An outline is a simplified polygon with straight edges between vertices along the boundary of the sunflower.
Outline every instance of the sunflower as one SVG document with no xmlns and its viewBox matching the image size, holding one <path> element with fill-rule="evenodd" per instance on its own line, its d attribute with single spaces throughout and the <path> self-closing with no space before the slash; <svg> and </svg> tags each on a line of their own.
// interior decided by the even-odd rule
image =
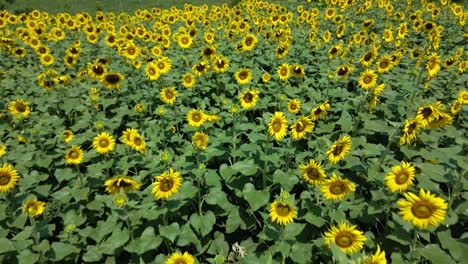
<svg viewBox="0 0 468 264">
<path fill-rule="evenodd" d="M 163 56 L 159 58 L 158 58 L 155 64 L 157 68 L 159 73 L 161 74 L 165 74 L 167 73 L 171 70 L 172 64 L 171 60 L 167 57 Z"/>
<path fill-rule="evenodd" d="M 220 73 L 225 72 L 229 67 L 229 60 L 226 56 L 222 55 L 216 55 L 212 60 L 213 68 L 215 72 Z"/>
<path fill-rule="evenodd" d="M 133 128 L 127 128 L 122 134 L 121 140 L 124 144 L 129 145 L 133 144 L 132 143 L 132 140 L 133 136 L 138 135 L 139 133 L 137 129 Z"/>
<path fill-rule="evenodd" d="M 122 190 L 125 194 L 130 191 L 139 190 L 141 186 L 142 185 L 138 182 L 129 177 L 125 176 L 117 176 L 105 181 L 104 186 L 106 187 L 105 191 L 112 195 L 119 194 Z"/>
<path fill-rule="evenodd" d="M 234 76 L 239 85 L 243 85 L 248 84 L 252 79 L 252 72 L 250 69 L 246 68 L 241 68 L 236 72 Z"/>
<path fill-rule="evenodd" d="M 183 254 L 179 252 L 178 252 L 171 254 L 171 255 L 166 261 L 164 264 L 194 264 L 195 260 L 193 256 L 187 252 L 184 252 Z"/>
<path fill-rule="evenodd" d="M 369 67 L 373 63 L 377 56 L 377 51 L 374 49 L 372 49 L 362 54 L 359 61 L 365 67 Z"/>
<path fill-rule="evenodd" d="M 45 54 L 40 56 L 40 60 L 43 65 L 46 66 L 50 66 L 55 62 L 55 58 L 49 53 L 47 53 Z"/>
<path fill-rule="evenodd" d="M 427 191 L 420 189 L 420 195 L 418 196 L 413 193 L 404 193 L 406 200 L 402 199 L 397 202 L 400 210 L 399 214 L 402 216 L 403 220 L 410 222 L 415 226 L 419 228 L 424 229 L 428 228 L 428 226 L 432 226 L 436 227 L 444 221 L 446 213 L 448 206 L 446 202 L 441 198 L 434 195 Z"/>
<path fill-rule="evenodd" d="M 191 36 L 190 35 L 185 33 L 180 35 L 179 36 L 177 40 L 178 45 L 182 48 L 185 49 L 191 48 L 194 44 L 194 42 Z"/>
<path fill-rule="evenodd" d="M 343 78 L 351 74 L 354 70 L 355 69 L 351 66 L 347 64 L 345 64 L 337 67 L 335 72 L 337 76 Z"/>
<path fill-rule="evenodd" d="M 0 158 L 6 155 L 7 153 L 7 146 L 6 146 L 2 144 L 0 144 Z"/>
<path fill-rule="evenodd" d="M 189 125 L 195 127 L 199 127 L 205 123 L 206 121 L 206 114 L 199 110 L 193 109 L 187 113 L 186 118 L 188 122 Z"/>
<path fill-rule="evenodd" d="M 387 187 L 391 192 L 402 192 L 412 185 L 413 185 L 413 181 L 415 176 L 415 166 L 410 163 L 403 161 L 401 165 L 393 166 L 390 171 L 385 178 Z"/>
<path fill-rule="evenodd" d="M 147 145 L 145 140 L 143 136 L 137 133 L 138 134 L 132 134 L 131 137 L 129 145 L 136 151 L 141 152 L 139 153 L 144 153 L 146 149 Z"/>
<path fill-rule="evenodd" d="M 264 72 L 261 77 L 263 82 L 266 83 L 267 83 L 271 80 L 271 76 L 270 73 L 266 72 Z"/>
<path fill-rule="evenodd" d="M 0 169 L 0 193 L 6 193 L 12 190 L 16 186 L 19 179 L 18 172 L 14 169 L 12 165 L 8 164 L 4 164 Z"/>
<path fill-rule="evenodd" d="M 405 125 L 403 129 L 403 134 L 400 138 L 400 142 L 399 140 L 400 145 L 410 144 L 416 140 L 416 136 L 419 130 L 424 127 L 422 119 L 420 117 L 416 117 L 416 118 L 409 120 L 405 120 Z"/>
<path fill-rule="evenodd" d="M 330 148 L 327 152 L 327 159 L 328 159 L 330 163 L 335 164 L 344 159 L 349 152 L 351 148 L 352 141 L 350 136 L 340 136 L 340 137 Z"/>
<path fill-rule="evenodd" d="M 359 86 L 363 89 L 367 89 L 371 88 L 376 84 L 378 76 L 373 70 L 366 69 L 368 70 L 366 70 L 362 72 L 358 82 Z"/>
<path fill-rule="evenodd" d="M 68 164 L 72 164 L 76 165 L 80 164 L 83 160 L 84 158 L 83 151 L 80 146 L 72 145 L 73 146 L 68 149 L 67 150 L 65 155 L 66 163 Z"/>
<path fill-rule="evenodd" d="M 244 109 L 250 108 L 255 106 L 259 98 L 259 90 L 255 89 L 255 90 L 248 89 L 242 93 L 239 97 L 242 108 L 246 108 Z"/>
<path fill-rule="evenodd" d="M 88 73 L 91 78 L 96 79 L 100 79 L 107 71 L 105 65 L 98 62 L 96 62 L 94 63 L 88 67 Z"/>
<path fill-rule="evenodd" d="M 285 116 L 282 112 L 275 112 L 273 116 L 271 118 L 268 127 L 268 133 L 276 138 L 274 139 L 278 141 L 282 139 L 286 136 L 287 126 L 287 120 Z"/>
<path fill-rule="evenodd" d="M 23 119 L 27 118 L 31 113 L 30 106 L 29 108 L 29 104 L 27 101 L 20 99 L 16 99 L 18 100 L 14 100 L 9 103 L 8 108 L 9 112 L 16 118 L 20 120 Z"/>
<path fill-rule="evenodd" d="M 382 38 L 385 42 L 389 43 L 393 41 L 394 40 L 393 31 L 392 33 L 391 29 L 385 29 L 383 33 Z"/>
<path fill-rule="evenodd" d="M 317 105 L 312 109 L 310 113 L 310 117 L 312 121 L 316 121 L 325 116 L 330 108 L 330 105 L 327 100 L 324 102 Z"/>
<path fill-rule="evenodd" d="M 179 172 L 175 171 L 170 167 L 169 171 L 165 172 L 160 175 L 155 177 L 155 181 L 153 183 L 153 187 L 152 192 L 156 199 L 167 199 L 179 191 L 182 183 L 182 178 Z"/>
<path fill-rule="evenodd" d="M 329 59 L 333 59 L 337 57 L 340 53 L 342 49 L 342 45 L 341 43 L 336 45 L 335 45 L 331 47 L 328 51 L 328 57 Z"/>
<path fill-rule="evenodd" d="M 200 61 L 193 65 L 192 69 L 195 74 L 199 76 L 206 74 L 210 67 L 210 65 L 205 61 Z"/>
<path fill-rule="evenodd" d="M 176 100 L 178 92 L 176 91 L 175 87 L 165 87 L 161 89 L 160 94 L 160 100 L 167 104 L 173 105 Z"/>
<path fill-rule="evenodd" d="M 461 107 L 463 104 L 461 99 L 457 98 L 457 100 L 456 98 L 452 104 L 451 109 L 451 113 L 454 115 L 458 114 L 460 112 L 461 108 Z"/>
<path fill-rule="evenodd" d="M 115 146 L 115 142 L 114 138 L 108 133 L 106 132 L 102 132 L 95 137 L 94 136 L 93 142 L 93 146 L 96 151 L 97 152 L 101 154 L 109 153 L 110 152 L 114 150 Z"/>
<path fill-rule="evenodd" d="M 426 104 L 418 108 L 416 116 L 418 118 L 423 121 L 423 126 L 426 127 L 431 123 L 438 120 L 440 118 L 442 111 L 443 105 L 441 102 L 438 102 L 434 103 Z"/>
<path fill-rule="evenodd" d="M 334 225 L 325 233 L 325 243 L 330 249 L 330 242 L 332 242 L 342 251 L 346 253 L 352 254 L 361 250 L 362 250 L 366 238 L 363 232 L 356 229 L 357 226 L 355 225 L 352 226 L 345 222 L 342 222 L 338 227 Z"/>
<path fill-rule="evenodd" d="M 245 51 L 250 51 L 254 49 L 258 42 L 258 40 L 256 36 L 252 34 L 248 34 L 243 38 L 242 43 L 242 50 Z"/>
<path fill-rule="evenodd" d="M 325 182 L 326 175 L 324 170 L 321 165 L 314 160 L 310 160 L 308 164 L 301 164 L 300 166 L 300 170 L 305 181 L 311 184 L 315 185 L 319 185 Z"/>
<path fill-rule="evenodd" d="M 344 199 L 348 194 L 355 191 L 355 189 L 356 185 L 352 182 L 346 179 L 344 179 L 338 176 L 334 173 L 333 173 L 332 177 L 324 182 L 321 186 L 320 189 L 326 199 L 335 201 Z"/>
<path fill-rule="evenodd" d="M 270 214 L 271 222 L 276 222 L 281 225 L 285 225 L 293 222 L 294 219 L 297 218 L 297 211 L 294 205 L 291 203 L 287 201 L 281 201 L 275 200 L 270 206 Z"/>
<path fill-rule="evenodd" d="M 287 107 L 289 112 L 293 114 L 297 114 L 300 111 L 301 107 L 301 103 L 300 101 L 296 99 L 293 99 L 289 101 Z"/>
<path fill-rule="evenodd" d="M 190 73 L 185 73 L 182 77 L 182 86 L 188 89 L 192 88 L 195 84 L 196 80 L 194 75 Z"/>
<path fill-rule="evenodd" d="M 304 77 L 305 73 L 304 67 L 302 65 L 296 64 L 292 64 L 294 65 L 290 65 L 290 71 L 295 77 L 300 78 Z"/>
<path fill-rule="evenodd" d="M 103 84 L 106 88 L 111 89 L 116 89 L 120 88 L 120 82 L 124 80 L 124 76 L 121 73 L 117 72 L 106 72 L 101 78 L 101 84 Z"/>
<path fill-rule="evenodd" d="M 468 92 L 467 90 L 463 90 L 459 92 L 459 94 L 458 98 L 461 102 L 463 104 L 468 104 Z"/>
<path fill-rule="evenodd" d="M 17 47 L 12 50 L 13 55 L 18 58 L 22 58 L 26 56 L 26 49 L 25 49 L 21 47 Z"/>
<path fill-rule="evenodd" d="M 385 255 L 385 251 L 381 251 L 380 247 L 381 246 L 377 245 L 377 249 L 375 253 L 375 254 L 372 255 L 363 259 L 359 264 L 387 264 L 387 261 Z"/>
<path fill-rule="evenodd" d="M 278 67 L 277 73 L 280 80 L 285 81 L 290 77 L 290 66 L 288 64 L 284 63 Z"/>
<path fill-rule="evenodd" d="M 202 132 L 195 132 L 195 133 L 192 138 L 193 145 L 194 145 L 196 149 L 202 151 L 206 149 L 209 141 L 209 139 L 208 135 Z"/>
<path fill-rule="evenodd" d="M 378 73 L 386 73 L 390 71 L 393 67 L 394 65 L 390 55 L 383 55 L 376 63 Z"/>
<path fill-rule="evenodd" d="M 149 80 L 158 80 L 161 75 L 161 74 L 159 71 L 155 62 L 149 62 L 151 63 L 147 63 L 145 69 L 146 75 Z"/>
<path fill-rule="evenodd" d="M 440 56 L 438 54 L 434 53 L 429 56 L 429 57 L 425 67 L 427 70 L 428 74 L 427 78 L 428 80 L 432 79 L 437 75 L 441 68 L 440 64 L 441 62 Z"/>
<path fill-rule="evenodd" d="M 305 138 L 307 133 L 311 133 L 314 128 L 314 124 L 311 119 L 307 116 L 302 116 L 294 122 L 290 127 L 291 131 L 291 137 L 295 140 L 299 140 Z"/>
<path fill-rule="evenodd" d="M 277 48 L 275 52 L 275 56 L 279 59 L 283 58 L 288 54 L 289 50 L 289 44 L 285 43 L 281 43 Z"/>
<path fill-rule="evenodd" d="M 31 217 L 35 217 L 40 215 L 44 213 L 46 205 L 46 203 L 41 201 L 39 201 L 36 199 L 28 199 L 23 206 L 23 212 L 27 214 L 27 215 Z"/>
<path fill-rule="evenodd" d="M 132 42 L 134 41 L 128 41 L 128 42 L 121 46 L 119 50 L 119 53 L 124 57 L 129 59 L 130 60 L 134 60 L 138 57 L 140 53 L 140 49 L 137 45 Z"/>
<path fill-rule="evenodd" d="M 65 130 L 62 135 L 65 142 L 68 143 L 74 138 L 74 134 L 73 131 L 69 130 Z"/>
</svg>

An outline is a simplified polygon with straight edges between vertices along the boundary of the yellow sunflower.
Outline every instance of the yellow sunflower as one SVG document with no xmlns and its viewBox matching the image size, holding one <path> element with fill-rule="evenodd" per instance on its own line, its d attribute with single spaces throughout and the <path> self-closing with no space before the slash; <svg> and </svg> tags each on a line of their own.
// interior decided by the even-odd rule
<svg viewBox="0 0 468 264">
<path fill-rule="evenodd" d="M 6 146 L 2 144 L 0 144 L 0 158 L 6 155 L 7 153 L 7 146 Z"/>
<path fill-rule="evenodd" d="M 141 152 L 139 153 L 144 153 L 146 149 L 147 145 L 145 140 L 143 136 L 137 133 L 135 134 L 131 134 L 131 137 L 129 145 L 136 151 Z"/>
<path fill-rule="evenodd" d="M 183 254 L 179 252 L 178 252 L 171 254 L 171 255 L 166 261 L 164 264 L 194 264 L 195 260 L 193 256 L 187 252 L 184 252 Z"/>
<path fill-rule="evenodd" d="M 199 110 L 193 109 L 187 113 L 186 118 L 188 122 L 189 125 L 195 127 L 199 127 L 202 125 L 206 122 L 206 114 Z"/>
<path fill-rule="evenodd" d="M 248 84 L 252 79 L 253 75 L 251 70 L 247 68 L 241 68 L 236 72 L 234 76 L 239 85 L 243 85 Z"/>
<path fill-rule="evenodd" d="M 363 72 L 362 72 L 358 82 L 359 86 L 363 89 L 367 89 L 371 88 L 376 84 L 378 77 L 376 73 L 372 70 L 371 70 L 368 69 Z"/>
<path fill-rule="evenodd" d="M 182 183 L 182 178 L 180 172 L 175 171 L 170 167 L 169 171 L 165 172 L 160 175 L 155 177 L 155 181 L 153 183 L 153 187 L 152 192 L 156 199 L 167 199 L 169 198 L 179 191 Z"/>
<path fill-rule="evenodd" d="M 311 119 L 307 116 L 302 116 L 294 122 L 290 127 L 291 131 L 291 137 L 295 140 L 299 140 L 305 138 L 307 133 L 311 133 L 315 126 Z"/>
<path fill-rule="evenodd" d="M 420 117 L 416 117 L 416 118 L 409 120 L 405 120 L 405 125 L 403 129 L 403 134 L 400 138 L 400 142 L 399 140 L 400 145 L 410 144 L 416 140 L 416 138 L 418 131 L 424 127 L 422 119 Z"/>
<path fill-rule="evenodd" d="M 292 64 L 294 65 L 290 65 L 290 71 L 294 77 L 300 78 L 304 77 L 305 73 L 305 70 L 303 66 L 298 64 Z"/>
<path fill-rule="evenodd" d="M 297 219 L 297 211 L 294 205 L 291 203 L 287 201 L 281 201 L 275 200 L 270 206 L 270 214 L 271 222 L 276 222 L 281 225 L 285 225 L 293 222 L 296 217 Z"/>
<path fill-rule="evenodd" d="M 342 49 L 342 45 L 341 43 L 336 45 L 335 45 L 331 47 L 328 51 L 328 57 L 330 60 L 336 58 L 340 53 Z"/>
<path fill-rule="evenodd" d="M 380 73 L 386 73 L 390 71 L 393 67 L 394 65 L 390 55 L 384 55 L 376 62 L 377 68 L 377 72 Z"/>
<path fill-rule="evenodd" d="M 432 53 L 429 57 L 427 62 L 426 64 L 427 74 L 428 72 L 427 78 L 428 80 L 432 79 L 437 75 L 441 68 L 440 64 L 441 62 L 440 56 L 438 54 L 434 53 Z"/>
<path fill-rule="evenodd" d="M 161 74 L 158 69 L 155 62 L 150 62 L 149 64 L 148 62 L 145 68 L 146 75 L 149 80 L 158 80 L 161 75 Z"/>
<path fill-rule="evenodd" d="M 207 61 L 200 61 L 193 65 L 192 69 L 195 74 L 199 76 L 206 74 L 210 67 L 210 66 Z"/>
<path fill-rule="evenodd" d="M 90 77 L 94 79 L 99 79 L 101 78 L 103 74 L 107 72 L 105 65 L 98 62 L 96 62 L 88 66 L 87 70 L 88 70 L 87 72 Z"/>
<path fill-rule="evenodd" d="M 459 92 L 459 94 L 458 98 L 461 102 L 463 104 L 468 104 L 468 92 L 467 90 L 463 90 Z"/>
<path fill-rule="evenodd" d="M 451 113 L 454 115 L 458 114 L 460 112 L 462 105 L 463 105 L 462 100 L 461 100 L 458 98 L 454 100 L 451 107 Z"/>
<path fill-rule="evenodd" d="M 350 193 L 355 191 L 355 189 L 356 185 L 352 182 L 347 179 L 344 179 L 338 176 L 334 173 L 333 173 L 332 177 L 324 182 L 321 186 L 320 189 L 326 199 L 335 201 L 344 199 Z"/>
<path fill-rule="evenodd" d="M 168 73 L 171 69 L 172 68 L 172 64 L 171 60 L 167 57 L 161 56 L 163 57 L 158 58 L 155 64 L 160 74 L 164 74 Z"/>
<path fill-rule="evenodd" d="M 114 150 L 115 146 L 115 142 L 114 138 L 108 133 L 106 132 L 102 132 L 95 137 L 94 136 L 93 142 L 93 146 L 96 151 L 97 152 L 101 154 L 109 153 L 110 152 Z"/>
<path fill-rule="evenodd" d="M 14 169 L 12 165 L 8 164 L 4 164 L 0 169 L 0 193 L 6 193 L 12 190 L 16 186 L 19 179 L 18 172 Z"/>
<path fill-rule="evenodd" d="M 194 145 L 196 149 L 202 151 L 206 149 L 209 141 L 209 139 L 208 135 L 202 132 L 195 132 L 195 133 L 192 138 L 193 145 Z"/>
<path fill-rule="evenodd" d="M 73 131 L 69 130 L 65 130 L 63 133 L 63 138 L 66 143 L 69 143 L 74 137 L 74 135 Z"/>
<path fill-rule="evenodd" d="M 377 56 L 377 52 L 374 48 L 362 54 L 359 61 L 365 67 L 369 67 L 373 63 Z"/>
<path fill-rule="evenodd" d="M 128 128 L 124 131 L 123 131 L 121 139 L 122 142 L 127 145 L 131 145 L 133 136 L 139 134 L 137 129 L 133 128 Z"/>
<path fill-rule="evenodd" d="M 41 201 L 39 201 L 36 199 L 28 199 L 23 206 L 23 212 L 27 214 L 27 215 L 31 217 L 35 217 L 40 215 L 44 213 L 46 205 L 46 203 Z"/>
<path fill-rule="evenodd" d="M 429 226 L 437 227 L 439 225 L 444 221 L 446 215 L 446 211 L 448 207 L 447 203 L 441 198 L 434 195 L 427 191 L 420 189 L 420 193 L 418 197 L 415 193 L 404 193 L 406 200 L 402 199 L 397 202 L 400 210 L 399 214 L 402 216 L 403 220 L 410 222 L 415 226 L 422 229 L 426 229 Z"/>
<path fill-rule="evenodd" d="M 195 85 L 196 81 L 195 77 L 194 75 L 190 73 L 187 73 L 182 76 L 182 86 L 188 89 L 193 87 Z"/>
<path fill-rule="evenodd" d="M 410 163 L 403 161 L 400 167 L 399 165 L 391 167 L 391 172 L 389 172 L 385 178 L 387 187 L 391 192 L 403 192 L 412 185 L 413 185 L 413 181 L 415 177 L 415 166 Z"/>
<path fill-rule="evenodd" d="M 114 195 L 120 193 L 122 190 L 125 194 L 130 191 L 139 190 L 141 186 L 141 184 L 133 179 L 129 177 L 125 176 L 117 176 L 105 181 L 104 186 L 106 187 L 105 191 L 109 193 Z"/>
<path fill-rule="evenodd" d="M 121 81 L 125 80 L 124 79 L 124 77 L 121 73 L 117 72 L 107 72 L 103 74 L 101 78 L 101 84 L 105 86 L 106 88 L 111 89 L 119 89 L 120 87 Z"/>
<path fill-rule="evenodd" d="M 239 97 L 241 105 L 244 109 L 250 108 L 255 106 L 259 98 L 259 90 L 255 89 L 255 90 L 248 89 L 242 93 Z"/>
<path fill-rule="evenodd" d="M 72 164 L 77 165 L 81 163 L 83 161 L 84 157 L 83 151 L 80 146 L 73 145 L 73 146 L 66 150 L 65 159 L 67 164 Z"/>
<path fill-rule="evenodd" d="M 330 105 L 327 101 L 324 102 L 317 105 L 312 109 L 310 113 L 310 117 L 312 121 L 316 121 L 325 116 L 329 109 L 330 109 Z"/>
<path fill-rule="evenodd" d="M 359 264 L 387 264 L 387 261 L 385 255 L 385 251 L 381 251 L 380 247 L 381 246 L 377 245 L 377 248 L 376 253 L 363 259 Z"/>
<path fill-rule="evenodd" d="M 279 141 L 280 140 L 284 138 L 286 136 L 288 123 L 284 113 L 280 112 L 275 112 L 273 116 L 271 117 L 270 122 L 268 127 L 268 131 L 270 135 L 275 137 L 275 140 Z"/>
<path fill-rule="evenodd" d="M 319 185 L 325 182 L 326 175 L 324 170 L 321 165 L 314 160 L 310 160 L 308 164 L 302 164 L 300 165 L 300 169 L 302 176 L 306 182 L 310 184 L 317 185 Z"/>
<path fill-rule="evenodd" d="M 210 59 L 217 54 L 216 53 L 217 46 L 207 46 L 201 50 L 200 55 L 205 58 L 208 59 Z"/>
<path fill-rule="evenodd" d="M 325 233 L 325 243 L 329 248 L 332 241 L 341 251 L 351 254 L 358 252 L 363 248 L 366 238 L 363 232 L 355 228 L 358 226 L 354 225 L 352 226 L 345 222 L 342 222 L 338 227 L 334 225 Z"/>
<path fill-rule="evenodd" d="M 330 163 L 334 164 L 344 159 L 349 152 L 351 148 L 352 141 L 350 136 L 340 136 L 340 137 L 330 148 L 327 152 L 327 159 L 328 159 Z"/>
<path fill-rule="evenodd" d="M 424 127 L 427 127 L 431 123 L 438 120 L 440 117 L 442 112 L 443 106 L 444 105 L 440 102 L 435 102 L 437 103 L 430 103 L 419 107 L 417 111 L 416 117 L 420 119 L 421 120 Z"/>
<path fill-rule="evenodd" d="M 287 107 L 289 112 L 295 114 L 296 114 L 300 111 L 301 107 L 301 103 L 300 101 L 296 99 L 293 99 L 289 101 Z"/>
<path fill-rule="evenodd" d="M 249 51 L 253 50 L 256 45 L 257 45 L 258 41 L 257 37 L 253 34 L 248 34 L 243 38 L 242 43 L 242 50 L 245 51 Z"/>
<path fill-rule="evenodd" d="M 225 72 L 229 67 L 229 60 L 226 56 L 222 55 L 216 55 L 212 60 L 213 68 L 215 72 L 220 73 Z"/>
<path fill-rule="evenodd" d="M 347 64 L 345 64 L 337 67 L 335 72 L 338 77 L 343 78 L 351 74 L 354 70 L 355 69 L 351 66 Z"/>
<path fill-rule="evenodd" d="M 284 63 L 278 67 L 277 73 L 280 80 L 285 81 L 290 77 L 290 66 L 288 64 Z"/>
<path fill-rule="evenodd" d="M 167 104 L 173 105 L 176 100 L 178 92 L 176 91 L 175 87 L 165 87 L 161 89 L 160 94 L 160 100 Z"/>
<path fill-rule="evenodd" d="M 30 106 L 29 108 L 29 104 L 27 101 L 20 99 L 16 99 L 18 100 L 14 100 L 9 103 L 8 108 L 9 112 L 16 118 L 21 120 L 27 118 L 31 113 Z"/>
<path fill-rule="evenodd" d="M 181 48 L 186 49 L 191 48 L 194 44 L 194 42 L 192 38 L 189 34 L 183 34 L 179 35 L 177 43 Z"/>
</svg>

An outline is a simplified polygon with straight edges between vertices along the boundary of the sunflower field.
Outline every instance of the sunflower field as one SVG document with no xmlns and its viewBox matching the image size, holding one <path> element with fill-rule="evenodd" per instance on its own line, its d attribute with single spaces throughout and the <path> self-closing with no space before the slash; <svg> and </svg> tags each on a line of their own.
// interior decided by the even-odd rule
<svg viewBox="0 0 468 264">
<path fill-rule="evenodd" d="M 468 257 L 468 154 L 468 8 L 462 1 L 438 0 L 352 0 L 286 1 L 243 0 L 233 6 L 227 4 L 144 9 L 118 13 L 109 12 L 49 13 L 37 9 L 24 14 L 0 10 L 0 263 L 153 263 L 176 264 L 213 263 L 463 263 Z"/>
</svg>

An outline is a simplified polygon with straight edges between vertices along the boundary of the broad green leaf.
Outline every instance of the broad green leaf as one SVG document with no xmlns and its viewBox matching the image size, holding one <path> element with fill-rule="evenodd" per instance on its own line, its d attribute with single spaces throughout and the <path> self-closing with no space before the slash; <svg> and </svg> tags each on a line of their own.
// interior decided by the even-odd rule
<svg viewBox="0 0 468 264">
<path fill-rule="evenodd" d="M 0 238 L 0 245 L 3 245 L 0 248 L 0 254 L 2 254 L 7 252 L 16 251 L 16 249 L 13 244 L 9 239 L 5 238 Z"/>
<path fill-rule="evenodd" d="M 168 239 L 172 242 L 174 242 L 179 232 L 179 224 L 177 223 L 172 223 L 172 224 L 165 226 L 160 226 L 159 229 L 159 234 Z"/>
<path fill-rule="evenodd" d="M 270 193 L 267 191 L 259 191 L 255 190 L 255 188 L 251 183 L 247 183 L 244 187 L 243 192 L 244 197 L 247 201 L 252 211 L 253 212 L 258 210 L 262 207 L 269 203 Z"/>
<path fill-rule="evenodd" d="M 255 162 L 252 160 L 243 160 L 245 161 L 241 161 L 237 162 L 231 166 L 232 169 L 242 174 L 242 175 L 249 176 L 254 175 L 257 171 L 257 165 L 253 163 Z"/>
<path fill-rule="evenodd" d="M 102 259 L 103 256 L 96 246 L 88 246 L 86 253 L 83 256 L 83 260 L 87 262 L 96 262 Z"/>
<path fill-rule="evenodd" d="M 101 253 L 105 254 L 110 255 L 114 254 L 117 249 L 125 245 L 129 239 L 129 232 L 127 229 L 117 230 L 114 229 L 111 236 L 105 241 L 99 245 L 99 249 Z"/>
<path fill-rule="evenodd" d="M 431 261 L 434 263 L 445 263 L 449 264 L 456 263 L 450 256 L 437 245 L 435 244 L 431 244 L 419 249 L 418 247 L 417 252 L 422 256 Z"/>
<path fill-rule="evenodd" d="M 184 247 L 190 245 L 188 244 L 192 244 L 196 246 L 197 250 L 200 250 L 202 247 L 199 239 L 190 227 L 190 226 L 191 225 L 187 224 L 180 228 L 180 232 L 178 234 L 177 245 L 181 247 Z"/>
<path fill-rule="evenodd" d="M 211 232 L 212 228 L 216 221 L 216 218 L 213 212 L 209 211 L 202 215 L 198 215 L 197 213 L 191 215 L 190 220 L 190 222 L 193 228 L 199 232 L 202 236 L 204 236 Z"/>
<path fill-rule="evenodd" d="M 80 249 L 76 247 L 65 243 L 59 242 L 53 242 L 51 246 L 53 250 L 55 258 L 53 258 L 57 261 L 63 260 L 63 259 L 71 254 L 76 253 L 77 253 L 81 250 Z"/>
<path fill-rule="evenodd" d="M 296 242 L 292 244 L 291 251 L 289 257 L 296 263 L 305 263 L 303 264 L 311 263 L 312 259 L 312 252 L 313 248 L 311 244 Z"/>
<path fill-rule="evenodd" d="M 296 236 L 300 234 L 303 230 L 305 228 L 305 224 L 295 223 L 290 223 L 285 226 L 284 234 L 284 238 L 287 240 L 295 240 Z"/>
</svg>

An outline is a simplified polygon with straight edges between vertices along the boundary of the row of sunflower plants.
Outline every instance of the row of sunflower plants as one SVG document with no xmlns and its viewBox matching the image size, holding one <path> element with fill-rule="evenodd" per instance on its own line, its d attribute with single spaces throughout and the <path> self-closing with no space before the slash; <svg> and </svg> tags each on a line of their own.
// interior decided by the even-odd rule
<svg viewBox="0 0 468 264">
<path fill-rule="evenodd" d="M 50 14 L 37 10 L 22 15 L 0 10 L 0 198 L 1 202 L 0 259 L 4 263 L 95 262 L 161 263 L 412 263 L 461 263 L 466 256 L 467 184 L 466 106 L 468 102 L 466 32 L 468 16 L 464 6 L 450 1 L 345 1 L 337 0 L 276 3 L 260 0 L 244 0 L 234 7 L 223 5 L 141 9 L 133 13 L 89 12 Z"/>
</svg>

